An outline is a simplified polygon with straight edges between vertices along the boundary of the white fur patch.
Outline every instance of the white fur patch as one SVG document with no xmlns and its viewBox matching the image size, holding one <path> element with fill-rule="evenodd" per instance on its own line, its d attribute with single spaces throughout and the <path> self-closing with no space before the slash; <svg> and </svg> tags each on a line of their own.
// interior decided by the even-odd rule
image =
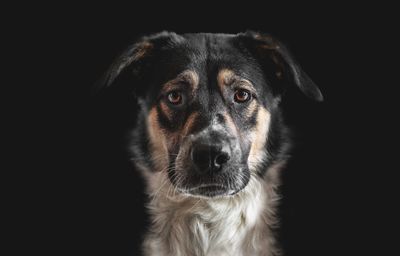
<svg viewBox="0 0 400 256">
<path fill-rule="evenodd" d="M 153 173 L 148 182 L 148 190 L 151 200 L 148 206 L 153 220 L 151 229 L 145 241 L 144 246 L 145 255 L 205 255 L 212 256 L 235 255 L 278 255 L 278 250 L 274 247 L 275 241 L 270 230 L 271 226 L 275 225 L 274 212 L 278 197 L 275 191 L 276 186 L 268 179 L 264 180 L 258 177 L 251 177 L 248 186 L 234 196 L 214 198 L 197 198 L 179 193 L 170 182 L 165 172 Z"/>
</svg>

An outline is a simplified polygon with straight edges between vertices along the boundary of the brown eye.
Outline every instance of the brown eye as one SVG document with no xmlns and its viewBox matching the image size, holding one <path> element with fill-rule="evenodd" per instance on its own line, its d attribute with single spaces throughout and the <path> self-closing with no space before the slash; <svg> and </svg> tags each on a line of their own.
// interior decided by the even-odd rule
<svg viewBox="0 0 400 256">
<path fill-rule="evenodd" d="M 249 101 L 251 99 L 251 95 L 248 91 L 241 89 L 238 90 L 237 89 L 234 95 L 234 100 L 239 103 L 243 103 Z"/>
<path fill-rule="evenodd" d="M 182 103 L 182 94 L 178 91 L 173 91 L 169 93 L 168 92 L 167 98 L 169 103 L 170 103 L 174 105 L 178 105 Z"/>
</svg>

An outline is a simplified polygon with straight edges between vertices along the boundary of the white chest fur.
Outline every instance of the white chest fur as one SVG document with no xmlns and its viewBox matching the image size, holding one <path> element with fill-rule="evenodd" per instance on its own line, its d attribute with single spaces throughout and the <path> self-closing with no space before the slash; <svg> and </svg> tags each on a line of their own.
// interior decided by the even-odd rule
<svg viewBox="0 0 400 256">
<path fill-rule="evenodd" d="M 258 180 L 252 177 L 246 188 L 234 196 L 211 199 L 189 197 L 176 192 L 163 173 L 157 173 L 151 178 L 149 190 L 151 198 L 149 208 L 152 218 L 152 225 L 144 244 L 145 255 L 170 255 L 179 256 L 194 255 L 198 256 L 249 255 L 277 255 L 276 245 L 270 229 L 275 223 L 274 212 L 278 197 L 275 191 L 275 185 L 270 180 Z"/>
</svg>

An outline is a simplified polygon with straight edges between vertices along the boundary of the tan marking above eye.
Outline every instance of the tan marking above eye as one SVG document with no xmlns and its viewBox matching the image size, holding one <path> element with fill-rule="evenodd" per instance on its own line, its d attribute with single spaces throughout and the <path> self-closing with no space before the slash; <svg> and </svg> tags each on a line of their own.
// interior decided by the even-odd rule
<svg viewBox="0 0 400 256">
<path fill-rule="evenodd" d="M 174 90 L 179 89 L 178 87 L 184 83 L 189 85 L 191 88 L 191 92 L 195 91 L 198 87 L 199 81 L 199 77 L 197 73 L 195 71 L 191 70 L 185 70 L 179 74 L 173 79 L 166 82 L 162 87 L 162 92 L 166 92 Z"/>
<path fill-rule="evenodd" d="M 194 71 L 191 70 L 187 70 L 183 72 L 177 77 L 187 82 L 189 82 L 192 86 L 193 90 L 196 90 L 198 86 L 199 82 L 199 78 L 198 74 Z"/>
<path fill-rule="evenodd" d="M 217 78 L 218 84 L 220 87 L 224 86 L 229 85 L 233 82 L 235 78 L 235 73 L 231 70 L 227 69 L 223 69 L 219 71 Z"/>
<path fill-rule="evenodd" d="M 227 69 L 224 69 L 220 70 L 217 76 L 217 79 L 218 85 L 222 93 L 224 91 L 226 86 L 233 86 L 248 90 L 250 92 L 251 92 L 255 93 L 256 91 L 252 83 L 248 80 L 234 73 L 234 71 Z"/>
</svg>

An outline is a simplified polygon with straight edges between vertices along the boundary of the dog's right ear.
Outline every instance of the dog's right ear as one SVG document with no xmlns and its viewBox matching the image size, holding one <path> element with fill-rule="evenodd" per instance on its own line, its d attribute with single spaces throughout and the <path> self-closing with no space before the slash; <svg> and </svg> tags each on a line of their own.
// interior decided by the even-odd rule
<svg viewBox="0 0 400 256">
<path fill-rule="evenodd" d="M 317 101 L 323 101 L 323 96 L 320 90 L 302 69 L 289 52 L 287 48 L 277 39 L 267 34 L 250 31 L 245 32 L 247 33 L 240 33 L 239 36 L 252 52 L 256 59 L 263 63 L 267 60 L 275 66 L 275 71 L 274 77 L 281 81 L 288 81 L 296 86 L 308 97 Z"/>
<path fill-rule="evenodd" d="M 145 76 L 146 70 L 149 66 L 150 61 L 157 52 L 161 50 L 166 46 L 170 46 L 178 43 L 185 39 L 173 32 L 164 32 L 166 31 L 143 37 L 131 45 L 119 56 L 115 59 L 108 70 L 100 81 L 94 86 L 94 92 L 97 92 L 105 88 L 107 88 L 113 85 L 119 77 L 126 76 L 140 80 Z"/>
</svg>

